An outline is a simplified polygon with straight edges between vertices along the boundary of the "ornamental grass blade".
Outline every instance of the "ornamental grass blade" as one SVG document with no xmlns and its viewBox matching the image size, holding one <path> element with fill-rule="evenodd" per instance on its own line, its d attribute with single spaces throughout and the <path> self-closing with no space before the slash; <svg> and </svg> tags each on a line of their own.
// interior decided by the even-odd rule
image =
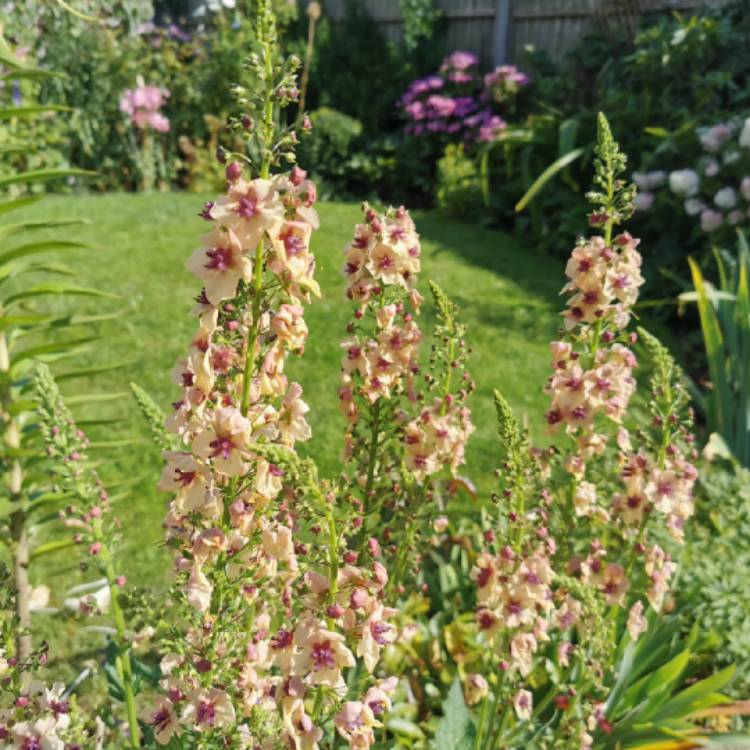
<svg viewBox="0 0 750 750">
<path fill-rule="evenodd" d="M 0 202 L 0 215 L 2 215 L 20 209 L 38 202 L 45 196 L 41 195 L 33 195 Z"/>
<path fill-rule="evenodd" d="M 84 287 L 55 282 L 48 282 L 33 286 L 23 291 L 10 296 L 5 301 L 6 306 L 16 302 L 41 296 L 50 295 L 79 296 L 113 299 L 119 299 L 118 295 L 88 287 Z"/>
<path fill-rule="evenodd" d="M 712 395 L 708 400 L 710 421 L 721 434 L 730 436 L 729 425 L 729 418 L 732 401 L 730 387 L 725 374 L 725 356 L 724 339 L 715 310 L 710 301 L 704 278 L 700 269 L 693 259 L 689 258 L 691 273 L 697 296 L 697 304 L 708 364 L 709 372 L 713 387 Z"/>
<path fill-rule="evenodd" d="M 0 255 L 0 264 L 4 264 L 14 260 L 52 251 L 59 252 L 86 249 L 91 249 L 90 245 L 83 243 L 73 241 L 57 240 L 47 240 L 38 242 L 21 245 L 7 251 Z M 77 222 L 61 222 L 60 225 L 76 223 Z M 3 235 L 4 227 L 0 229 L 0 239 Z"/>
<path fill-rule="evenodd" d="M 19 363 L 29 359 L 35 359 L 50 354 L 56 354 L 70 350 L 73 350 L 98 339 L 101 337 L 95 336 L 87 337 L 65 341 L 49 343 L 27 348 L 19 352 L 13 352 L 11 356 L 13 364 L 13 369 Z"/>
<path fill-rule="evenodd" d="M 750 251 L 743 235 L 740 233 L 740 240 L 736 311 L 737 346 L 736 355 L 736 379 L 739 399 L 738 408 L 738 418 L 735 453 L 744 466 L 750 466 L 750 277 Z"/>
<path fill-rule="evenodd" d="M 103 403 L 113 401 L 117 401 L 130 396 L 127 392 L 113 392 L 111 393 L 106 393 L 84 394 L 66 397 L 65 402 L 70 405 L 78 405 L 96 403 Z"/>
<path fill-rule="evenodd" d="M 24 232 L 63 227 L 72 225 L 89 223 L 83 219 L 62 219 L 60 220 L 32 221 L 22 222 L 0 226 L 0 239 L 9 237 Z"/>
<path fill-rule="evenodd" d="M 45 543 L 33 549 L 30 554 L 30 559 L 33 561 L 39 558 L 55 552 L 70 548 L 77 543 L 74 539 L 68 538 Z"/>
<path fill-rule="evenodd" d="M 55 112 L 71 112 L 72 108 L 62 105 L 34 105 L 22 106 L 0 107 L 0 121 L 17 118 L 24 119 L 32 118 L 40 114 Z"/>
<path fill-rule="evenodd" d="M 547 167 L 531 186 L 515 206 L 514 210 L 519 214 L 524 209 L 542 189 L 550 179 L 567 166 L 581 156 L 585 150 L 584 148 L 577 148 L 560 157 Z"/>
<path fill-rule="evenodd" d="M 683 717 L 723 703 L 732 703 L 730 699 L 718 692 L 726 686 L 733 678 L 736 670 L 736 666 L 732 665 L 690 686 L 666 702 L 658 712 L 652 717 L 656 721 Z"/>
<path fill-rule="evenodd" d="M 70 380 L 85 377 L 89 377 L 103 373 L 109 372 L 127 367 L 133 364 L 132 359 L 131 361 L 105 365 L 96 367 L 76 369 L 57 374 L 55 374 L 55 380 L 59 383 L 66 380 Z"/>
<path fill-rule="evenodd" d="M 87 176 L 95 176 L 96 172 L 86 170 L 71 168 L 52 168 L 48 169 L 32 170 L 2 177 L 0 177 L 0 188 L 2 188 L 17 184 L 25 184 L 37 182 L 45 182 L 68 177 Z"/>
</svg>

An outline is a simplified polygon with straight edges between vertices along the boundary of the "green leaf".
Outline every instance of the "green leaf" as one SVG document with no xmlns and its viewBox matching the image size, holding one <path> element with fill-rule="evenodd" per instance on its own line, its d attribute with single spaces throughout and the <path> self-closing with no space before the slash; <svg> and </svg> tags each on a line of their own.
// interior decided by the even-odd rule
<svg viewBox="0 0 750 750">
<path fill-rule="evenodd" d="M 472 750 L 476 732 L 474 724 L 471 718 L 471 714 L 465 703 L 460 681 L 457 677 L 453 683 L 446 699 L 442 704 L 443 715 L 438 724 L 433 744 L 434 750 Z"/>
<path fill-rule="evenodd" d="M 631 677 L 632 672 L 635 659 L 636 648 L 636 643 L 630 641 L 617 665 L 617 674 L 615 683 L 605 705 L 605 715 L 611 717 L 616 714 L 619 701 L 625 690 Z"/>
<path fill-rule="evenodd" d="M 550 179 L 567 166 L 581 156 L 585 150 L 584 148 L 579 148 L 569 152 L 556 160 L 544 170 L 541 175 L 537 178 L 521 199 L 517 203 L 514 210 L 518 213 L 524 210 L 525 208 L 542 189 Z"/>
<path fill-rule="evenodd" d="M 35 410 L 37 405 L 35 400 L 30 399 L 21 399 L 13 401 L 7 409 L 9 415 L 16 416 L 24 412 L 31 412 Z"/>
<path fill-rule="evenodd" d="M 4 264 L 16 259 L 40 253 L 52 251 L 67 251 L 85 249 L 91 249 L 90 245 L 78 242 L 59 240 L 49 240 L 33 243 L 28 243 L 14 248 L 0 255 L 0 264 Z M 5 228 L 0 228 L 0 237 L 2 237 L 2 230 Z"/>
<path fill-rule="evenodd" d="M 48 542 L 37 547 L 31 551 L 30 556 L 32 561 L 49 554 L 75 546 L 76 542 L 71 538 Z"/>
<path fill-rule="evenodd" d="M 0 316 L 0 331 L 5 331 L 13 328 L 35 326 L 48 322 L 53 319 L 51 316 L 39 314 L 30 314 L 28 315 L 6 316 Z"/>
<path fill-rule="evenodd" d="M 14 118 L 25 119 L 33 117 L 36 115 L 48 112 L 69 112 L 73 110 L 69 107 L 61 105 L 29 105 L 27 106 L 20 106 L 0 107 L 0 121 Z"/>
<path fill-rule="evenodd" d="M 660 127 L 646 127 L 644 130 L 645 133 L 652 136 L 663 139 L 670 137 L 670 132 L 666 128 Z"/>
<path fill-rule="evenodd" d="M 88 223 L 84 220 L 80 219 L 64 219 L 60 220 L 34 221 L 16 223 L 0 226 L 0 238 L 6 238 L 23 232 L 62 227 L 71 225 Z"/>
<path fill-rule="evenodd" d="M 132 362 L 124 362 L 96 367 L 71 370 L 59 374 L 55 374 L 55 379 L 58 383 L 67 380 L 83 377 L 87 377 L 123 368 L 132 364 Z"/>
<path fill-rule="evenodd" d="M 32 170 L 12 175 L 7 175 L 0 178 L 0 188 L 18 184 L 26 184 L 36 182 L 44 182 L 74 176 L 92 176 L 97 173 L 91 171 L 73 168 L 51 168 L 47 169 Z"/>
<path fill-rule="evenodd" d="M 424 734 L 417 724 L 407 719 L 399 717 L 395 717 L 386 721 L 386 726 L 387 730 L 397 735 L 403 736 L 413 740 L 424 739 Z"/>
<path fill-rule="evenodd" d="M 33 195 L 0 202 L 0 215 L 14 211 L 35 203 L 41 200 L 45 196 L 41 195 Z"/>
<path fill-rule="evenodd" d="M 94 336 L 59 342 L 54 342 L 28 348 L 19 352 L 12 353 L 11 357 L 14 367 L 19 363 L 27 359 L 35 358 L 49 354 L 55 354 L 74 349 L 98 339 L 99 337 Z"/>
<path fill-rule="evenodd" d="M 731 681 L 736 670 L 734 664 L 690 686 L 668 701 L 658 712 L 653 715 L 653 721 L 682 717 L 717 704 L 717 703 L 732 702 L 717 692 L 723 688 Z"/>
<path fill-rule="evenodd" d="M 92 297 L 114 299 L 118 299 L 118 295 L 113 294 L 88 287 L 75 286 L 59 282 L 46 282 L 34 286 L 10 296 L 5 300 L 5 304 L 9 305 L 14 302 L 46 295 L 63 295 Z"/>
</svg>

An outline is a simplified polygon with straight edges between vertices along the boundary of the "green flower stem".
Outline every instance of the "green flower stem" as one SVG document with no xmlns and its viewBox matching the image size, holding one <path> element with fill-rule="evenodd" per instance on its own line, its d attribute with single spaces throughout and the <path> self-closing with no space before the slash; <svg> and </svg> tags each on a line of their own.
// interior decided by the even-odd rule
<svg viewBox="0 0 750 750">
<path fill-rule="evenodd" d="M 259 332 L 263 282 L 263 271 L 264 239 L 261 239 L 256 249 L 253 272 L 253 289 L 252 322 L 248 336 L 243 375 L 243 382 L 241 406 L 241 414 L 246 417 L 249 409 L 250 391 L 254 361 L 254 351 Z M 267 93 L 262 126 L 263 142 L 263 157 L 259 173 L 261 179 L 269 179 L 272 153 L 271 143 L 274 129 L 273 76 L 273 66 L 271 46 L 267 41 L 264 45 L 264 55 L 266 79 L 266 83 L 271 86 Z"/>
<path fill-rule="evenodd" d="M 378 446 L 380 434 L 380 400 L 377 400 L 373 408 L 373 415 L 371 425 L 370 443 L 368 453 L 365 493 L 365 500 L 369 499 L 370 494 L 373 488 L 375 476 L 375 469 L 377 460 Z"/>
<path fill-rule="evenodd" d="M 483 700 L 480 716 L 479 726 L 477 732 L 474 746 L 474 750 L 481 750 L 482 746 L 482 739 L 488 718 L 490 698 L 488 694 Z"/>
<path fill-rule="evenodd" d="M 126 708 L 128 724 L 130 731 L 130 748 L 141 748 L 140 734 L 137 717 L 133 684 L 133 674 L 129 651 L 130 647 L 126 637 L 126 623 L 119 599 L 120 592 L 117 583 L 117 576 L 112 556 L 104 538 L 101 519 L 96 517 L 92 523 L 94 540 L 101 545 L 99 555 L 108 584 L 110 593 L 112 614 L 118 637 L 118 654 L 116 660 L 116 668 L 122 682 Z"/>
<path fill-rule="evenodd" d="M 326 501 L 328 506 L 327 515 L 327 520 L 329 535 L 329 564 L 330 568 L 329 577 L 329 601 L 331 605 L 335 603 L 338 591 L 339 554 L 338 543 L 338 534 L 335 521 L 333 509 L 333 504 Z M 333 620 L 329 617 L 328 627 L 333 628 Z"/>
</svg>

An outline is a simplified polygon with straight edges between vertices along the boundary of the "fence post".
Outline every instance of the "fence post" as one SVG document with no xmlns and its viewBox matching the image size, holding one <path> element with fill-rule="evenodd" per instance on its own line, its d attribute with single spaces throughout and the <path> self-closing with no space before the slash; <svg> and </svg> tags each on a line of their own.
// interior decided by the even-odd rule
<svg viewBox="0 0 750 750">
<path fill-rule="evenodd" d="M 509 44 L 512 19 L 512 12 L 513 0 L 495 0 L 495 15 L 493 27 L 492 61 L 495 66 L 509 62 Z"/>
</svg>

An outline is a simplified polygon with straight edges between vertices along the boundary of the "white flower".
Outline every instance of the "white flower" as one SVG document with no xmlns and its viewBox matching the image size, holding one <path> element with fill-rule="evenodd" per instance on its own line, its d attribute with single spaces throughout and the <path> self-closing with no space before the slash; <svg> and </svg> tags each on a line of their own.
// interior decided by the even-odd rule
<svg viewBox="0 0 750 750">
<path fill-rule="evenodd" d="M 706 130 L 700 136 L 700 140 L 704 150 L 714 153 L 718 152 L 725 141 L 731 137 L 731 130 L 728 125 L 721 123 Z"/>
<path fill-rule="evenodd" d="M 705 164 L 703 168 L 703 174 L 708 177 L 712 177 L 717 176 L 720 170 L 720 166 L 718 162 L 714 159 L 709 159 Z"/>
<path fill-rule="evenodd" d="M 714 202 L 717 207 L 724 210 L 732 209 L 737 205 L 737 197 L 734 189 L 730 187 L 726 187 L 718 190 L 714 197 Z"/>
<path fill-rule="evenodd" d="M 704 209 L 700 215 L 701 227 L 704 231 L 709 233 L 714 231 L 722 225 L 723 221 L 723 217 L 721 213 L 710 209 Z"/>
<path fill-rule="evenodd" d="M 635 172 L 632 174 L 632 178 L 639 190 L 646 192 L 650 191 L 663 185 L 667 178 L 666 172 L 662 170 L 655 170 L 657 171 L 643 172 Z"/>
<path fill-rule="evenodd" d="M 632 179 L 635 184 L 639 190 L 648 190 L 650 187 L 650 182 L 647 173 L 639 172 L 634 172 L 632 175 Z"/>
<path fill-rule="evenodd" d="M 650 209 L 654 203 L 655 197 L 654 193 L 646 191 L 642 192 L 638 192 L 635 197 L 634 201 L 634 205 L 637 210 L 646 211 Z"/>
<path fill-rule="evenodd" d="M 723 158 L 723 163 L 726 165 L 730 165 L 736 162 L 741 158 L 741 154 L 738 150 L 732 149 L 724 153 Z"/>
<path fill-rule="evenodd" d="M 699 199 L 695 198 L 691 198 L 685 201 L 684 206 L 685 212 L 690 216 L 695 216 L 705 209 L 705 204 Z"/>
<path fill-rule="evenodd" d="M 693 196 L 698 192 L 700 185 L 700 177 L 694 170 L 688 169 L 684 169 L 671 172 L 669 178 L 670 189 L 676 194 L 685 197 L 689 197 Z"/>
<path fill-rule="evenodd" d="M 750 118 L 747 118 L 744 123 L 739 137 L 739 143 L 742 147 L 750 149 Z"/>
<path fill-rule="evenodd" d="M 732 211 L 728 214 L 727 219 L 730 225 L 735 226 L 739 224 L 744 220 L 745 216 L 744 211 L 738 209 Z"/>
<path fill-rule="evenodd" d="M 742 179 L 740 187 L 740 191 L 743 197 L 746 201 L 750 202 L 750 176 L 747 176 Z"/>
</svg>

